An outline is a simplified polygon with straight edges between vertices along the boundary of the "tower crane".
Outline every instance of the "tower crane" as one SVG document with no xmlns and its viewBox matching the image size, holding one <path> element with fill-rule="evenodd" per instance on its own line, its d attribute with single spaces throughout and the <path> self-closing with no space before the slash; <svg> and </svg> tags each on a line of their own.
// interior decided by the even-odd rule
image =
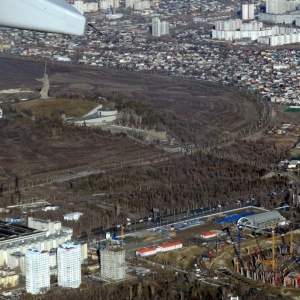
<svg viewBox="0 0 300 300">
<path fill-rule="evenodd" d="M 124 247 L 124 225 L 121 225 L 121 246 L 123 250 Z"/>
<path fill-rule="evenodd" d="M 230 239 L 234 249 L 235 253 L 237 256 L 238 261 L 237 263 L 237 267 L 239 263 L 244 269 L 244 266 L 240 256 L 240 247 L 241 237 L 240 232 L 241 228 L 242 227 L 238 226 L 238 250 L 236 247 L 234 243 L 234 241 L 232 235 L 231 235 L 229 227 L 226 227 L 221 230 L 226 231 L 227 234 Z"/>
</svg>

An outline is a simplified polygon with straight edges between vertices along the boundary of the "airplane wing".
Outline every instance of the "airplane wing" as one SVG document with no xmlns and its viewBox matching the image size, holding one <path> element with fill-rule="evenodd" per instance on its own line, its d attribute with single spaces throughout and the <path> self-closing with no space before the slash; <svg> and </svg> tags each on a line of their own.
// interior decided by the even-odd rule
<svg viewBox="0 0 300 300">
<path fill-rule="evenodd" d="M 76 35 L 83 35 L 85 28 L 86 21 L 85 17 L 81 14 L 70 4 L 64 0 L 0 0 L 0 26 L 46 32 L 67 34 Z"/>
</svg>

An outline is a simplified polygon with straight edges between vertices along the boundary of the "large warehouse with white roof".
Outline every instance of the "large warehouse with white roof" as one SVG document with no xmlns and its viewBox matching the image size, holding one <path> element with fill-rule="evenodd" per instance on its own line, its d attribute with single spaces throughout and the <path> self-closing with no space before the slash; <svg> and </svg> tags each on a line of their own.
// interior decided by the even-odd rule
<svg viewBox="0 0 300 300">
<path fill-rule="evenodd" d="M 241 226 L 256 229 L 263 229 L 272 227 L 277 224 L 281 222 L 285 221 L 285 218 L 281 216 L 279 212 L 277 211 L 268 211 L 260 214 L 256 214 L 248 216 L 243 217 L 239 219 L 237 224 Z"/>
</svg>

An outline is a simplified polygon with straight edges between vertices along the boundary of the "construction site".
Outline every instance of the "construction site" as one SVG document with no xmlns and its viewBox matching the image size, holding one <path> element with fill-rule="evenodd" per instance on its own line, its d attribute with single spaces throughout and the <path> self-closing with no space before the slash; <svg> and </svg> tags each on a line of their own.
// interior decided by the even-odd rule
<svg viewBox="0 0 300 300">
<path fill-rule="evenodd" d="M 193 218 L 185 221 L 124 234 L 124 226 L 120 226 L 120 236 L 113 233 L 107 233 L 106 239 L 98 250 L 98 265 L 101 271 L 95 275 L 105 282 L 115 282 L 137 278 L 144 276 L 169 272 L 173 274 L 179 272 L 191 275 L 196 280 L 206 283 L 222 286 L 243 283 L 250 287 L 272 290 L 275 294 L 293 296 L 297 295 L 300 282 L 300 233 L 295 224 L 283 217 L 278 210 L 268 211 L 261 208 L 249 207 L 231 210 L 230 212 L 215 212 L 208 216 Z"/>
</svg>

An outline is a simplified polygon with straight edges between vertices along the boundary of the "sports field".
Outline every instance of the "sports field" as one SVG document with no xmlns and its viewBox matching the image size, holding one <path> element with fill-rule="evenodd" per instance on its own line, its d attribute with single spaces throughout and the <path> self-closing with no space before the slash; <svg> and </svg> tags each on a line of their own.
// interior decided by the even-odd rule
<svg viewBox="0 0 300 300">
<path fill-rule="evenodd" d="M 295 113 L 300 113 L 300 106 L 298 107 L 288 107 L 284 109 L 284 112 Z"/>
</svg>

